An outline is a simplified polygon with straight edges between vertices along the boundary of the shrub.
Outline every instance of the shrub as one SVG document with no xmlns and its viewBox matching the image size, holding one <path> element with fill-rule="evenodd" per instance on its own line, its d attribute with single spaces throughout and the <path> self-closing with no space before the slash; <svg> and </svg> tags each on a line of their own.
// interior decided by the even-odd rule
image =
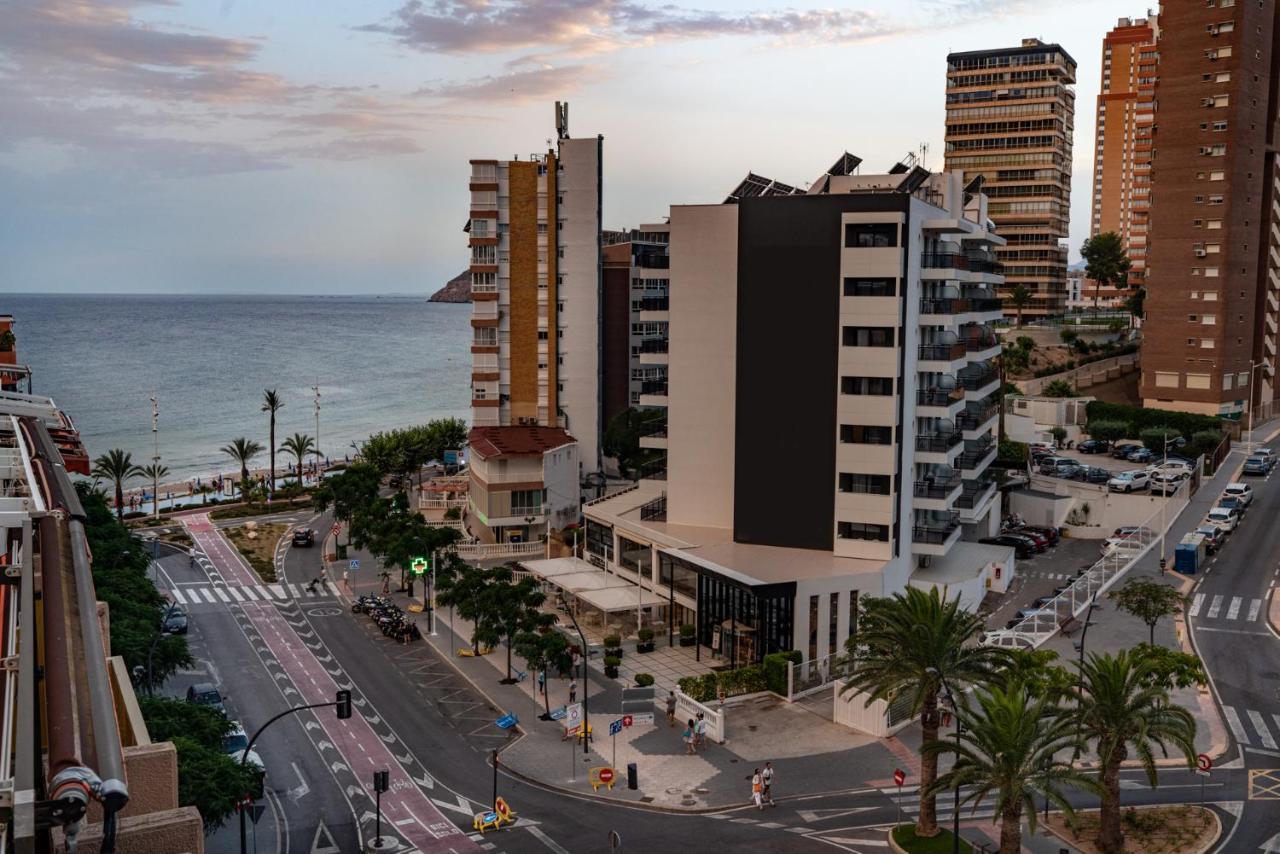
<svg viewBox="0 0 1280 854">
<path fill-rule="evenodd" d="M 791 651 L 767 654 L 764 658 L 762 666 L 764 674 L 765 688 L 779 695 L 786 696 L 788 678 L 787 673 L 792 663 L 799 663 L 802 659 L 802 654 L 798 651 Z"/>
<path fill-rule="evenodd" d="M 1068 434 L 1066 429 L 1060 426 L 1051 427 L 1050 433 L 1056 442 L 1060 444 L 1065 440 Z"/>
<path fill-rule="evenodd" d="M 1076 391 L 1070 383 L 1064 380 L 1054 380 L 1045 387 L 1042 392 L 1042 396 L 1065 398 L 1078 396 Z"/>
<path fill-rule="evenodd" d="M 649 628 L 642 628 L 637 632 L 639 641 L 643 643 L 648 643 L 652 641 L 654 637 L 654 631 Z"/>
<path fill-rule="evenodd" d="M 1140 432 L 1139 437 L 1145 447 L 1159 454 L 1165 452 L 1165 442 L 1181 435 L 1178 431 L 1168 427 L 1155 427 L 1144 429 Z"/>
<path fill-rule="evenodd" d="M 682 638 L 690 638 L 694 637 L 696 630 L 695 626 L 692 624 L 682 624 L 679 628 L 679 633 Z"/>
<path fill-rule="evenodd" d="M 1060 331 L 1060 337 L 1063 342 L 1067 344 L 1070 344 L 1078 339 L 1078 332 L 1072 329 L 1065 328 Z"/>
<path fill-rule="evenodd" d="M 1076 364 L 1075 360 L 1068 360 L 1065 364 L 1066 370 L 1071 370 L 1075 368 Z"/>
<path fill-rule="evenodd" d="M 1087 432 L 1093 438 L 1110 442 L 1114 442 L 1129 435 L 1130 427 L 1127 423 L 1120 421 L 1109 421 L 1103 420 L 1095 421 L 1091 419 L 1087 424 Z"/>
<path fill-rule="evenodd" d="M 653 676 L 647 673 L 638 673 L 635 677 L 635 682 L 638 687 L 648 687 L 653 685 L 655 681 Z"/>
<path fill-rule="evenodd" d="M 1192 435 L 1198 431 L 1208 431 L 1221 432 L 1219 419 L 1211 416 L 1118 404 L 1096 400 L 1089 403 L 1087 407 L 1087 416 L 1090 423 L 1105 420 L 1123 421 L 1130 426 L 1129 436 L 1139 436 L 1141 430 L 1151 427 L 1166 427 L 1176 431 L 1182 435 Z M 1125 352 L 1133 352 L 1128 348 L 1123 348 Z"/>
<path fill-rule="evenodd" d="M 443 517 L 446 520 L 459 520 L 461 517 L 461 507 L 450 507 L 445 510 Z"/>
<path fill-rule="evenodd" d="M 614 634 L 604 636 L 603 640 L 604 646 L 611 649 L 619 647 L 621 641 L 620 636 Z"/>
<path fill-rule="evenodd" d="M 1020 466 L 1026 463 L 1029 449 L 1027 444 L 1007 439 L 999 440 L 997 460 L 1007 465 Z"/>
<path fill-rule="evenodd" d="M 604 659 L 604 666 L 617 669 L 621 663 L 621 659 L 615 656 L 606 656 Z"/>
<path fill-rule="evenodd" d="M 1020 350 L 1029 351 L 1035 348 L 1034 340 L 1028 336 L 1018 336 L 1015 340 L 1016 345 Z"/>
</svg>

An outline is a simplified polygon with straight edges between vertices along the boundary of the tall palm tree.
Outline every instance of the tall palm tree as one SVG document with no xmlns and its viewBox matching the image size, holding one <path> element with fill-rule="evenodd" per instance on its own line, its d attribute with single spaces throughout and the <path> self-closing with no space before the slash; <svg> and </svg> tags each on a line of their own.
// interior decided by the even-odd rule
<svg viewBox="0 0 1280 854">
<path fill-rule="evenodd" d="M 122 519 L 123 511 L 123 487 L 125 482 L 139 474 L 141 469 L 132 462 L 131 454 L 120 449 L 113 449 L 93 460 L 92 476 L 113 482 L 114 487 L 115 507 L 118 521 Z"/>
<path fill-rule="evenodd" d="M 241 481 L 242 497 L 247 496 L 249 481 L 249 465 L 252 459 L 258 455 L 263 449 L 259 442 L 241 437 L 233 440 L 229 445 L 220 448 L 222 452 L 230 456 L 239 464 L 241 471 Z"/>
<path fill-rule="evenodd" d="M 1070 818 L 1074 812 L 1060 789 L 1063 784 L 1096 792 L 1096 781 L 1075 769 L 1070 761 L 1055 757 L 1077 743 L 1076 725 L 1052 699 L 1044 696 L 1034 699 L 1023 682 L 1016 680 L 1007 688 L 996 686 L 977 690 L 974 705 L 965 700 L 957 711 L 962 727 L 957 741 L 943 738 L 922 745 L 924 755 L 955 754 L 956 760 L 952 770 L 938 778 L 931 791 L 972 787 L 961 803 L 972 803 L 975 810 L 994 793 L 994 807 L 1001 820 L 1000 854 L 1018 854 L 1021 850 L 1021 823 L 1025 814 L 1032 834 L 1036 827 L 1035 794 L 1049 799 Z"/>
<path fill-rule="evenodd" d="M 157 462 L 154 462 L 139 468 L 137 474 L 151 481 L 153 486 L 153 517 L 159 518 L 158 505 L 158 488 L 160 481 L 168 476 L 169 472 L 167 467 Z"/>
<path fill-rule="evenodd" d="M 1196 723 L 1189 711 L 1171 703 L 1167 685 L 1161 684 L 1154 663 L 1137 650 L 1123 650 L 1116 654 L 1092 654 L 1080 667 L 1080 708 L 1076 716 L 1083 737 L 1094 744 L 1099 763 L 1099 777 L 1102 789 L 1099 834 L 1095 843 L 1102 852 L 1121 852 L 1124 840 L 1120 808 L 1120 767 L 1132 752 L 1139 760 L 1152 787 L 1157 785 L 1154 749 L 1167 756 L 1170 744 L 1183 753 L 1190 768 L 1194 762 Z"/>
<path fill-rule="evenodd" d="M 276 430 L 276 413 L 285 405 L 275 389 L 264 389 L 263 402 L 260 410 L 269 414 L 269 443 L 268 448 L 270 457 L 269 470 L 269 481 L 268 494 L 274 493 L 275 486 Z"/>
<path fill-rule="evenodd" d="M 303 461 L 306 455 L 314 450 L 315 446 L 314 439 L 307 434 L 295 433 L 292 437 L 286 438 L 281 445 L 280 450 L 295 457 L 298 484 L 301 488 L 303 477 Z"/>
<path fill-rule="evenodd" d="M 1009 300 L 1016 309 L 1016 328 L 1022 328 L 1022 314 L 1024 307 L 1031 301 L 1031 293 L 1023 284 L 1017 284 L 1011 290 L 1009 296 Z"/>
<path fill-rule="evenodd" d="M 907 692 L 911 713 L 920 715 L 924 743 L 937 740 L 940 720 L 938 701 L 944 683 L 954 689 L 993 680 L 1008 657 L 1006 651 L 974 642 L 984 627 L 980 617 L 959 607 L 959 599 L 944 601 L 936 588 L 926 592 L 911 586 L 891 598 L 869 600 L 864 615 L 860 618 L 858 634 L 850 640 L 851 673 L 842 692 L 866 694 L 866 704 L 876 700 L 888 702 Z M 930 838 L 938 833 L 936 818 L 936 793 L 931 790 L 937 776 L 937 755 L 922 755 L 920 808 L 916 835 Z"/>
</svg>

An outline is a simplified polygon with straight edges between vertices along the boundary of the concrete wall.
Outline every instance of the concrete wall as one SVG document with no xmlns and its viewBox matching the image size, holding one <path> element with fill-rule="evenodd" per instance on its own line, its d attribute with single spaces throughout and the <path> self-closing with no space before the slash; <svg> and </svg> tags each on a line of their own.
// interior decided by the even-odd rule
<svg viewBox="0 0 1280 854">
<path fill-rule="evenodd" d="M 1033 396 L 1041 393 L 1045 387 L 1056 380 L 1065 380 L 1080 390 L 1084 390 L 1094 385 L 1110 381 L 1140 370 L 1140 353 L 1133 353 L 1105 359 L 1045 377 L 1013 381 L 1025 395 Z"/>
<path fill-rule="evenodd" d="M 148 854 L 204 854 L 204 836 L 200 815 L 193 806 L 178 809 L 123 818 L 117 823 L 116 852 L 144 852 Z M 77 841 L 77 854 L 100 854 L 102 841 L 102 824 L 92 824 L 82 830 Z M 65 850 L 65 837 L 59 828 L 53 834 L 57 851 Z"/>
<path fill-rule="evenodd" d="M 865 695 L 851 692 L 847 695 L 842 694 L 844 682 L 837 679 L 833 693 L 833 721 L 837 723 L 876 737 L 883 738 L 889 737 L 911 723 L 911 719 L 903 720 L 893 727 L 889 727 L 887 717 L 888 703 L 878 699 L 867 703 Z"/>
<path fill-rule="evenodd" d="M 566 526 L 578 522 L 581 512 L 581 490 L 579 486 L 579 474 L 580 468 L 579 445 L 574 444 L 555 449 L 543 455 L 543 480 L 546 493 L 544 508 L 548 516 L 548 524 L 551 529 L 562 529 Z"/>
<path fill-rule="evenodd" d="M 559 367 L 560 405 L 567 417 L 566 430 L 579 441 L 583 471 L 596 471 L 599 446 L 600 366 L 599 322 L 601 275 L 599 237 L 601 228 L 599 205 L 599 176 L 601 140 L 591 138 L 561 140 L 559 154 L 563 169 L 559 176 L 559 191 L 565 201 L 559 212 L 565 223 L 558 240 L 564 249 L 564 257 L 558 261 L 564 284 L 556 290 L 564 309 L 559 319 L 563 332 L 560 347 L 563 363 Z"/>
</svg>

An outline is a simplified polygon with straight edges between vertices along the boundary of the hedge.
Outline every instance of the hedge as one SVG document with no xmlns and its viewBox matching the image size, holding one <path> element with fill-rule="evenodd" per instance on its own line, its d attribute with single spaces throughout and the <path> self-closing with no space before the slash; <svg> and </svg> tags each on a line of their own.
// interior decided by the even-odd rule
<svg viewBox="0 0 1280 854">
<path fill-rule="evenodd" d="M 722 688 L 727 697 L 757 692 L 767 690 L 764 668 L 760 665 L 750 665 L 731 670 L 723 671 L 697 676 L 684 677 L 677 682 L 681 692 L 698 702 L 709 702 L 717 699 Z"/>
<path fill-rule="evenodd" d="M 787 695 L 788 671 L 792 663 L 800 663 L 803 657 L 801 652 L 797 650 L 786 652 L 772 653 L 765 656 L 763 660 L 764 673 L 767 690 L 783 696 Z"/>
<path fill-rule="evenodd" d="M 1188 438 L 1197 432 L 1206 431 L 1221 433 L 1220 419 L 1210 416 L 1148 408 L 1137 407 L 1095 400 L 1086 405 L 1087 421 L 1123 421 L 1128 427 L 1127 438 L 1138 438 L 1143 430 L 1151 428 L 1169 428 Z"/>
</svg>

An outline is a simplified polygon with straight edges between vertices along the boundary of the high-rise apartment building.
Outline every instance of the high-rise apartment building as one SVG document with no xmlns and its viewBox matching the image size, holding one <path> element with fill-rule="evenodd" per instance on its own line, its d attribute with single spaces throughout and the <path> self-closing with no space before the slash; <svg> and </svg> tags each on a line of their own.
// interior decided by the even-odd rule
<svg viewBox="0 0 1280 854">
<path fill-rule="evenodd" d="M 1057 44 L 1045 44 L 1037 39 L 1024 39 L 1019 47 L 951 53 L 948 57 L 946 106 L 945 169 L 964 172 L 966 180 L 981 174 L 990 216 L 1006 243 L 996 251 L 1004 267 L 1005 297 L 1018 284 L 1030 291 L 1030 300 L 1023 310 L 1023 317 L 1061 314 L 1065 309 L 1067 248 L 1060 243 L 1068 237 L 1073 145 L 1075 60 Z M 1006 312 L 1014 312 L 1006 299 Z"/>
<path fill-rule="evenodd" d="M 722 204 L 673 206 L 670 218 L 669 341 L 661 354 L 667 369 L 666 478 L 642 479 L 636 487 L 585 505 L 585 561 L 525 562 L 533 573 L 572 572 L 585 600 L 621 621 L 626 631 L 660 620 L 671 635 L 680 624 L 693 624 L 699 654 L 741 664 L 778 650 L 797 649 L 810 661 L 839 652 L 855 628 L 858 597 L 902 591 L 908 584 L 939 588 L 974 608 L 988 589 L 1002 590 L 1012 574 L 1010 550 L 976 542 L 1000 530 L 999 495 L 987 468 L 995 458 L 999 375 L 992 363 L 1001 347 L 989 324 L 1001 318 L 999 266 L 991 251 L 1004 243 L 988 226 L 986 197 L 956 174 L 932 174 L 909 162 L 881 175 L 857 175 L 858 158 L 845 154 L 805 192 L 752 175 Z"/>
<path fill-rule="evenodd" d="M 1280 23 L 1274 3 L 1249 0 L 1169 0 L 1161 6 L 1150 234 L 1148 244 L 1141 394 L 1147 406 L 1217 415 L 1234 415 L 1273 398 L 1280 299 L 1280 171 L 1276 169 L 1277 113 L 1280 106 L 1280 54 L 1273 48 Z"/>
<path fill-rule="evenodd" d="M 1154 16 L 1148 19 L 1121 18 L 1103 40 L 1101 90 L 1097 98 L 1096 130 L 1090 235 L 1117 232 L 1126 247 L 1131 265 L 1129 277 L 1131 287 L 1141 287 L 1145 274 L 1151 191 L 1151 163 L 1153 143 L 1154 97 L 1158 57 L 1156 45 L 1158 19 Z M 1082 296 L 1087 303 L 1114 305 L 1129 294 L 1087 281 Z"/>
</svg>

